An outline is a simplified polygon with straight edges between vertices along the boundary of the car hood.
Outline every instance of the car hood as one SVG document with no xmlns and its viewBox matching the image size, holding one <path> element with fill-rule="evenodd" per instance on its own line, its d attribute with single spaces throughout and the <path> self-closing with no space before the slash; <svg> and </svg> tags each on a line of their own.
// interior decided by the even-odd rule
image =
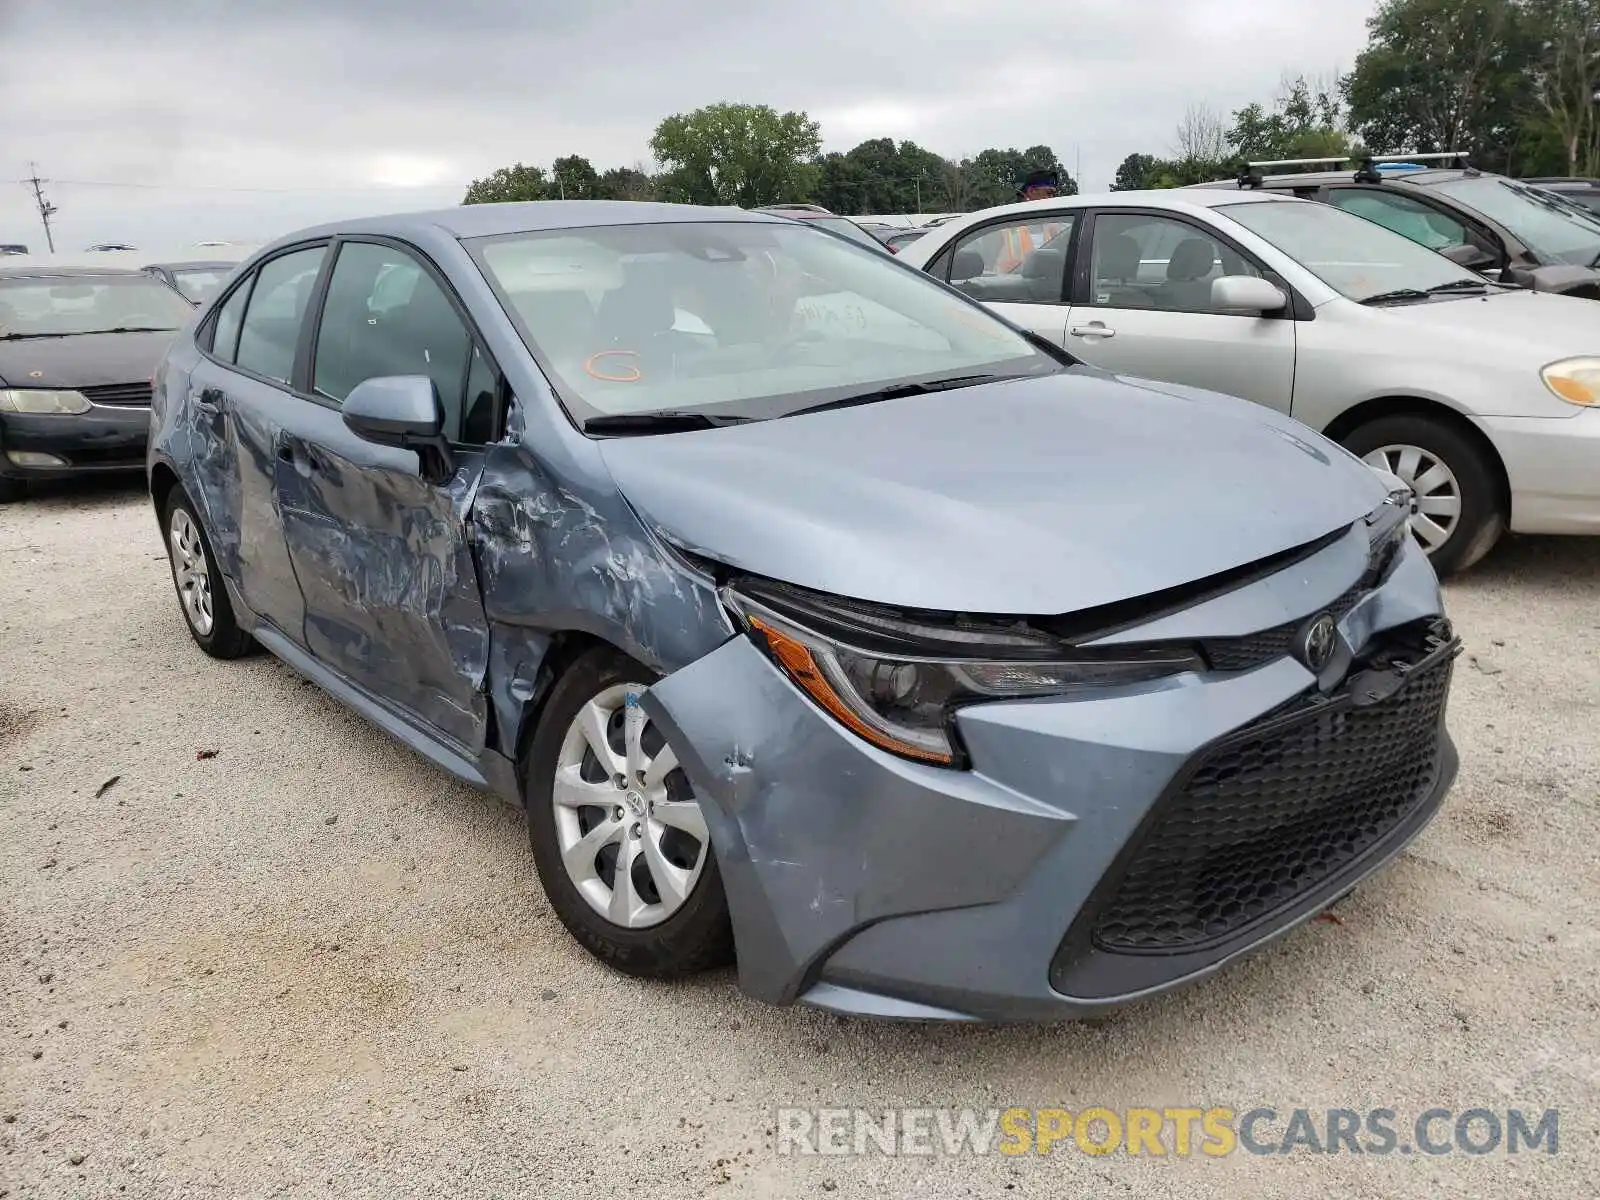
<svg viewBox="0 0 1600 1200">
<path fill-rule="evenodd" d="M 703 431 L 603 441 L 599 449 L 621 492 L 650 526 L 678 545 L 744 571 L 841 596 L 907 607 L 976 613 L 1058 614 L 1142 596 L 1213 575 L 1316 540 L 1362 517 L 1381 502 L 1387 490 L 1365 465 L 1307 428 L 1266 408 L 1192 389 L 1119 379 L 1085 367 L 1056 376 L 983 385 L 839 410 Z"/>
<path fill-rule="evenodd" d="M 1559 358 L 1600 352 L 1600 302 L 1578 297 L 1519 290 L 1424 303 L 1398 304 L 1375 310 L 1391 316 L 1410 346 L 1415 335 L 1445 337 L 1471 349 L 1470 356 L 1503 365 L 1511 361 L 1524 361 L 1536 368 Z"/>
<path fill-rule="evenodd" d="M 0 381 L 14 387 L 75 388 L 150 381 L 177 332 L 102 334 L 0 341 Z"/>
</svg>

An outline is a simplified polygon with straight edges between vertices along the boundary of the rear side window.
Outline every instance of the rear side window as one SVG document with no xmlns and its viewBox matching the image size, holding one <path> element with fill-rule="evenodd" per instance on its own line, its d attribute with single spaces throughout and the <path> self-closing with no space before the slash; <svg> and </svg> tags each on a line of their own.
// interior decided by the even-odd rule
<svg viewBox="0 0 1600 1200">
<path fill-rule="evenodd" d="M 452 440 L 461 440 L 469 370 L 473 364 L 474 344 L 467 327 L 438 282 L 409 254 L 390 245 L 350 242 L 341 246 L 333 271 L 319 329 L 313 375 L 313 390 L 330 400 L 341 402 L 357 384 L 374 377 L 427 375 L 435 384 L 445 415 L 445 431 Z"/>
<path fill-rule="evenodd" d="M 249 297 L 251 281 L 246 279 L 230 296 L 219 310 L 215 321 L 211 349 L 214 356 L 231 364 L 235 360 L 243 314 Z"/>
<path fill-rule="evenodd" d="M 238 367 L 286 385 L 292 376 L 297 342 L 326 249 L 319 246 L 275 257 L 259 269 L 240 331 L 235 362 Z"/>
</svg>

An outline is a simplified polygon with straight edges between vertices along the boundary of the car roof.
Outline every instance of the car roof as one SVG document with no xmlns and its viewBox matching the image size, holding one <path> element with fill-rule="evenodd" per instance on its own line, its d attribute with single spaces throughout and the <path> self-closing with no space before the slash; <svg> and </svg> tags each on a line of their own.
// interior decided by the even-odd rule
<svg viewBox="0 0 1600 1200">
<path fill-rule="evenodd" d="M 1304 203 L 1295 198 L 1254 190 L 1231 192 L 1203 192 L 1185 188 L 1124 191 L 1056 197 L 1042 201 L 1021 201 L 965 214 L 957 223 L 971 223 L 971 218 L 982 215 L 985 219 L 1041 211 L 1059 211 L 1067 208 L 1123 206 L 1146 206 L 1171 209 L 1179 211 L 1208 209 L 1238 203 Z"/>
<path fill-rule="evenodd" d="M 389 234 L 399 236 L 441 230 L 458 239 L 592 227 L 664 223 L 748 221 L 775 222 L 785 218 L 732 207 L 717 207 L 651 202 L 584 200 L 555 200 L 464 205 L 445 209 L 384 215 L 324 224 L 295 232 L 283 241 L 348 233 Z"/>
<path fill-rule="evenodd" d="M 229 269 L 239 265 L 240 259 L 232 260 L 196 260 L 151 262 L 148 266 L 172 271 Z"/>
<path fill-rule="evenodd" d="M 1382 169 L 1379 173 L 1384 183 L 1398 181 L 1425 186 L 1469 177 L 1496 176 L 1473 169 L 1423 167 L 1419 168 Z M 1356 182 L 1354 170 L 1342 170 L 1268 175 L 1264 177 L 1263 188 L 1287 186 L 1294 187 Z M 1253 188 L 1239 188 L 1237 179 L 1227 179 L 1185 186 L 1184 190 L 1217 189 L 1258 190 Z"/>
</svg>

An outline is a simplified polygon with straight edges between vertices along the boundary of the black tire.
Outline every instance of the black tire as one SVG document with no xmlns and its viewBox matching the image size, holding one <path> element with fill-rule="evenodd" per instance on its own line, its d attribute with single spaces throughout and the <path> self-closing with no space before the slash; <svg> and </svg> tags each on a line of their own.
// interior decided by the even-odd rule
<svg viewBox="0 0 1600 1200">
<path fill-rule="evenodd" d="M 1508 517 L 1498 474 L 1489 456 L 1472 436 L 1446 421 L 1419 415 L 1398 415 L 1376 419 L 1357 428 L 1344 438 L 1345 447 L 1360 458 L 1388 446 L 1413 446 L 1444 465 L 1456 479 L 1460 497 L 1460 513 L 1447 538 L 1428 554 L 1440 577 L 1468 568 L 1483 558 L 1495 545 L 1507 529 Z"/>
<path fill-rule="evenodd" d="M 608 646 L 587 652 L 571 664 L 553 686 L 531 744 L 521 764 L 523 798 L 527 809 L 530 839 L 537 871 L 552 908 L 573 937 L 596 958 L 625 974 L 645 978 L 669 978 L 722 966 L 733 960 L 733 943 L 728 908 L 713 847 L 706 844 L 700 876 L 680 907 L 660 923 L 644 928 L 629 928 L 606 919 L 582 896 L 562 860 L 553 804 L 555 776 L 568 729 L 585 705 L 608 689 L 629 682 L 649 684 L 656 678 L 647 668 Z M 673 785 L 688 789 L 687 779 L 678 777 Z"/>
<path fill-rule="evenodd" d="M 255 649 L 256 643 L 237 623 L 223 578 L 218 568 L 204 527 L 194 507 L 180 486 L 174 486 L 167 496 L 162 515 L 162 525 L 174 588 L 185 625 L 195 642 L 207 654 L 217 659 L 230 660 L 245 656 Z M 185 515 L 197 534 L 209 585 L 212 619 L 210 631 L 202 633 L 191 616 L 180 584 L 172 535 L 175 514 L 180 512 Z"/>
<path fill-rule="evenodd" d="M 4 476 L 0 476 L 0 504 L 8 503 L 22 500 L 27 494 L 27 486 L 25 481 Z"/>
</svg>

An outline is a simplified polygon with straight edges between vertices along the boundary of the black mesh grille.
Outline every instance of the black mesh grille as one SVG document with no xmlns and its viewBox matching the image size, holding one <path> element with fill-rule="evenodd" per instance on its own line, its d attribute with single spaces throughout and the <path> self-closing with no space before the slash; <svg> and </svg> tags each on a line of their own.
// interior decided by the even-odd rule
<svg viewBox="0 0 1600 1200">
<path fill-rule="evenodd" d="M 1301 618 L 1260 632 L 1239 637 L 1206 639 L 1202 644 L 1202 649 L 1213 670 L 1246 670 L 1288 655 L 1291 651 L 1294 638 L 1306 621 Z M 1364 576 L 1361 581 L 1349 588 L 1325 609 L 1337 620 L 1343 619 L 1372 585 Z"/>
<path fill-rule="evenodd" d="M 123 407 L 149 407 L 152 399 L 152 388 L 149 382 L 137 383 L 117 384 L 78 388 L 93 403 L 101 405 Z"/>
<path fill-rule="evenodd" d="M 1402 691 L 1364 708 L 1335 702 L 1314 705 L 1298 716 L 1259 724 L 1205 752 L 1182 789 L 1163 803 L 1094 925 L 1091 939 L 1099 949 L 1115 952 L 1171 952 L 1199 948 L 1226 938 L 1289 903 L 1365 854 L 1431 793 L 1439 767 L 1439 743 L 1453 654 L 1443 654 L 1412 675 Z"/>
</svg>

